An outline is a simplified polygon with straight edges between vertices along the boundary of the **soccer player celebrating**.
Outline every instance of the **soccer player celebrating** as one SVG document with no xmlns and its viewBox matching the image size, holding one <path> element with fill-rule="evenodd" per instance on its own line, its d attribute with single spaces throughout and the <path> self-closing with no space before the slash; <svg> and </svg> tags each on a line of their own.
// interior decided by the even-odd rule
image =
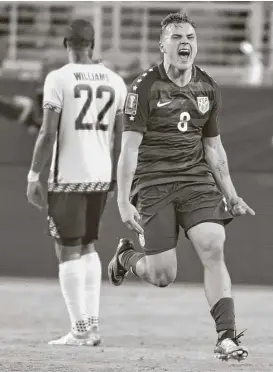
<svg viewBox="0 0 273 372">
<path fill-rule="evenodd" d="M 133 82 L 125 102 L 125 130 L 123 134 L 121 154 L 119 160 L 117 181 L 118 185 L 118 205 L 122 221 L 139 234 L 140 245 L 144 248 L 144 253 L 137 252 L 129 239 L 121 239 L 116 252 L 108 267 L 109 280 L 115 285 L 120 285 L 129 271 L 148 282 L 159 287 L 165 287 L 175 280 L 177 268 L 176 248 L 180 225 L 195 248 L 204 267 L 205 292 L 218 333 L 215 356 L 224 360 L 231 358 L 239 360 L 245 359 L 248 354 L 247 349 L 241 345 L 235 327 L 234 303 L 232 298 L 230 277 L 224 261 L 225 226 L 236 216 L 246 214 L 255 215 L 254 211 L 237 195 L 230 176 L 226 154 L 221 141 L 218 119 L 220 104 L 220 93 L 217 84 L 207 73 L 194 64 L 197 51 L 197 40 L 194 22 L 185 14 L 169 14 L 161 23 L 160 49 L 164 57 L 163 62 L 157 66 L 149 69 Z"/>
<path fill-rule="evenodd" d="M 72 22 L 65 35 L 64 42 L 68 55 L 69 63 L 57 70 L 50 72 L 45 79 L 43 98 L 43 123 L 36 142 L 30 171 L 28 175 L 28 183 L 27 194 L 29 202 L 40 208 L 46 206 L 45 198 L 40 180 L 40 176 L 54 148 L 51 168 L 48 184 L 48 219 L 50 235 L 55 239 L 56 251 L 59 264 L 59 278 L 61 289 L 71 319 L 71 331 L 65 336 L 50 342 L 52 344 L 77 345 L 98 345 L 100 341 L 98 322 L 101 276 L 101 263 L 93 243 L 98 237 L 99 223 L 107 198 L 112 192 L 118 156 L 120 151 L 122 126 L 122 112 L 127 93 L 127 89 L 122 78 L 102 65 L 91 61 L 94 45 L 94 29 L 90 22 L 80 19 Z"/>
</svg>

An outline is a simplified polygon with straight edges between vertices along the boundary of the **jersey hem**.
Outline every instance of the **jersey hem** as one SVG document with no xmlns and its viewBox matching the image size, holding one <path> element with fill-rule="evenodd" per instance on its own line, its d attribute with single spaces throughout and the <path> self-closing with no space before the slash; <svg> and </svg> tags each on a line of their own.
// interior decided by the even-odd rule
<svg viewBox="0 0 273 372">
<path fill-rule="evenodd" d="M 144 134 L 147 132 L 147 129 L 142 129 L 134 128 L 124 127 L 123 132 L 125 132 L 130 131 L 139 133 Z"/>
<path fill-rule="evenodd" d="M 141 189 L 143 189 L 147 187 L 159 185 L 166 184 L 183 181 L 186 182 L 197 182 L 201 180 L 203 182 L 205 181 L 209 183 L 215 184 L 215 180 L 213 176 L 210 172 L 207 172 L 207 174 L 193 175 L 184 175 L 172 177 L 169 177 L 157 178 L 153 180 L 148 181 L 144 181 L 142 182 L 137 179 L 135 181 L 132 187 L 130 195 L 132 199 Z"/>
<path fill-rule="evenodd" d="M 48 185 L 48 192 L 94 192 L 106 191 L 110 190 L 111 182 L 98 182 L 76 183 L 67 183 L 49 182 Z"/>
</svg>

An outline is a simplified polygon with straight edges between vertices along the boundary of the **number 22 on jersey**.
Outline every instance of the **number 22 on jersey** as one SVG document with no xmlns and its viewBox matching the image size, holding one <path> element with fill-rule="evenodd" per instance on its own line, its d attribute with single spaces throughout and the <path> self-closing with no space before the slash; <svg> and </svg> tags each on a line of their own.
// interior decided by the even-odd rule
<svg viewBox="0 0 273 372">
<path fill-rule="evenodd" d="M 107 112 L 113 104 L 115 97 L 115 92 L 113 88 L 109 86 L 105 85 L 101 85 L 96 88 L 95 93 L 90 85 L 86 84 L 79 84 L 74 87 L 74 98 L 81 98 L 82 91 L 87 93 L 87 97 L 75 121 L 75 129 L 78 130 L 93 130 L 91 129 L 106 131 L 108 130 L 108 124 L 104 122 L 105 116 Z M 94 123 L 85 123 L 83 122 L 86 115 L 91 108 L 91 104 L 95 95 L 95 99 L 99 99 L 104 97 L 105 93 L 109 93 L 109 97 L 100 112 L 98 113 L 95 125 L 94 127 Z"/>
</svg>

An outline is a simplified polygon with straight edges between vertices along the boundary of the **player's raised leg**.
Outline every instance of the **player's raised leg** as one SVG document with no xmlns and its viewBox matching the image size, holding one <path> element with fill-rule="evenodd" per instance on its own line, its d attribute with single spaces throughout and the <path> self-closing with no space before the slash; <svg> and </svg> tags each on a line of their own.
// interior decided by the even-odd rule
<svg viewBox="0 0 273 372">
<path fill-rule="evenodd" d="M 199 256 L 204 268 L 204 277 L 205 293 L 211 310 L 211 314 L 215 321 L 218 338 L 217 344 L 215 350 L 215 356 L 220 359 L 227 360 L 231 358 L 238 360 L 242 360 L 246 358 L 248 354 L 247 349 L 239 344 L 239 336 L 236 336 L 235 316 L 234 303 L 231 290 L 231 280 L 225 262 L 224 255 L 225 230 L 223 225 L 215 222 L 203 222 L 189 229 L 187 233 Z"/>
<path fill-rule="evenodd" d="M 139 236 L 140 243 L 145 253 L 141 253 L 136 251 L 132 242 L 127 239 L 121 239 L 118 246 L 115 254 L 109 265 L 108 270 L 109 280 L 115 285 L 120 285 L 129 271 L 130 271 L 140 278 L 154 285 L 161 287 L 166 287 L 176 279 L 177 267 L 176 248 L 178 232 L 177 230 L 175 212 L 173 204 L 167 200 L 162 200 L 162 195 L 169 195 L 168 190 L 166 193 L 166 185 L 162 185 L 155 188 L 153 186 L 143 192 L 139 192 L 139 208 L 143 217 L 144 234 Z M 162 202 L 162 208 L 152 215 L 151 208 L 156 208 L 155 205 L 151 206 L 151 200 L 149 196 L 153 196 L 153 200 L 159 207 Z M 140 195 L 145 195 L 145 199 Z"/>
<path fill-rule="evenodd" d="M 175 281 L 177 270 L 177 265 L 176 250 L 175 248 L 159 253 L 151 253 L 148 255 L 136 251 L 134 247 L 133 242 L 128 239 L 120 239 L 120 241 L 115 255 L 108 266 L 108 273 L 110 282 L 117 286 L 121 284 L 126 276 L 130 271 L 142 280 L 159 287 L 166 287 Z"/>
</svg>

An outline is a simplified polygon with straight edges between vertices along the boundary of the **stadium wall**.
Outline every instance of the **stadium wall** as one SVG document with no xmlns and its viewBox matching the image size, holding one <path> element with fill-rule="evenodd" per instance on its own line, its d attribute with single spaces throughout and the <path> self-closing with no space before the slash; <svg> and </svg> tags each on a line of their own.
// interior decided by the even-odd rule
<svg viewBox="0 0 273 372">
<path fill-rule="evenodd" d="M 256 217 L 241 217 L 227 227 L 226 255 L 227 263 L 234 283 L 262 284 L 273 285 L 273 263 L 273 201 L 272 194 L 273 178 L 272 118 L 273 90 L 268 88 L 222 88 L 223 101 L 222 120 L 222 138 L 227 151 L 234 181 L 239 193 L 256 211 Z M 0 217 L 1 244 L 0 275 L 9 276 L 57 277 L 57 267 L 52 240 L 47 235 L 46 216 L 28 204 L 25 195 L 26 177 L 34 143 L 34 138 L 28 135 L 25 129 L 17 126 L 14 120 L 1 118 L 0 125 Z M 114 199 L 108 206 L 103 218 L 101 229 L 101 239 L 97 246 L 103 265 L 103 275 L 105 279 L 107 265 L 115 249 L 119 237 L 129 235 L 128 231 L 120 221 Z M 178 281 L 199 282 L 203 280 L 202 268 L 196 254 L 182 232 L 178 248 Z"/>
</svg>

